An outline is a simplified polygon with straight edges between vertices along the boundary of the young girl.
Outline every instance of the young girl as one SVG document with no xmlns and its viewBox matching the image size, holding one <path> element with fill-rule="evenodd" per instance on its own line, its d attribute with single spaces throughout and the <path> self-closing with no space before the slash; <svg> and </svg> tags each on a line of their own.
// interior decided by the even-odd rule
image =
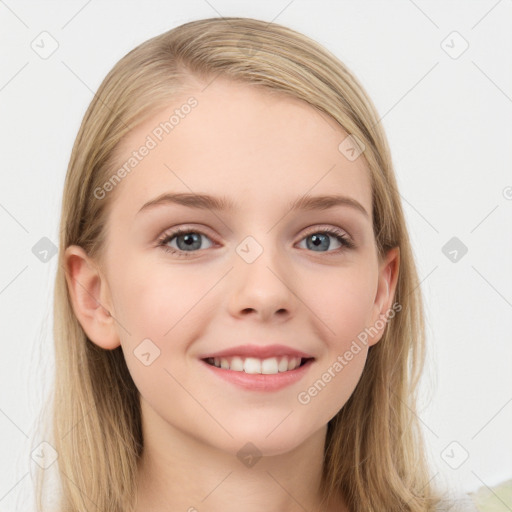
<svg viewBox="0 0 512 512">
<path fill-rule="evenodd" d="M 54 314 L 56 365 L 52 442 L 58 456 L 61 494 L 58 511 L 160 512 L 169 511 L 429 511 L 450 509 L 429 472 L 415 408 L 415 394 L 424 356 L 424 326 L 421 293 L 388 147 L 376 110 L 359 83 L 338 59 L 309 38 L 282 26 L 244 18 L 214 18 L 187 23 L 141 44 L 119 61 L 104 80 L 87 111 L 73 149 L 64 188 Z"/>
</svg>

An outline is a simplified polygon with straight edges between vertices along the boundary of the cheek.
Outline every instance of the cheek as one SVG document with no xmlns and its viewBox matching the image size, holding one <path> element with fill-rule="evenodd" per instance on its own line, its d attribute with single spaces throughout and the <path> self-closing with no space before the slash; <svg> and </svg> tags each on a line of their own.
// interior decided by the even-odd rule
<svg viewBox="0 0 512 512">
<path fill-rule="evenodd" d="M 154 400 L 160 391 L 169 387 L 171 378 L 166 370 L 173 371 L 169 363 L 174 357 L 168 351 L 172 344 L 172 351 L 181 351 L 179 332 L 180 327 L 185 323 L 186 317 L 179 321 L 185 314 L 184 301 L 180 300 L 180 290 L 179 283 L 171 283 L 147 269 L 140 273 L 132 266 L 130 270 L 129 278 L 124 280 L 117 290 L 119 321 L 124 326 L 118 330 L 126 363 L 133 380 L 141 395 L 147 400 Z"/>
<path fill-rule="evenodd" d="M 367 355 L 367 348 L 363 347 L 358 349 L 356 354 L 349 349 L 351 353 L 348 360 L 346 351 L 332 358 L 325 364 L 321 366 L 305 388 L 303 388 L 297 396 L 299 407 L 310 415 L 326 423 L 332 419 L 346 403 L 352 394 L 358 383 L 364 368 Z"/>
<path fill-rule="evenodd" d="M 344 350 L 350 343 L 352 339 L 365 329 L 371 320 L 377 285 L 377 271 L 364 261 L 359 265 L 341 267 L 335 271 L 322 274 L 317 273 L 301 279 L 301 294 L 307 298 L 307 304 L 315 314 L 314 318 L 324 333 L 330 347 L 337 350 Z"/>
<path fill-rule="evenodd" d="M 164 269 L 155 264 L 153 268 L 146 266 L 138 266 L 132 264 L 126 278 L 117 279 L 118 284 L 115 302 L 120 321 L 124 323 L 130 333 L 129 342 L 134 343 L 140 342 L 139 338 L 151 338 L 161 346 L 168 344 L 183 327 L 197 316 L 201 307 L 197 307 L 210 286 L 207 279 L 191 279 L 189 274 L 171 269 Z"/>
<path fill-rule="evenodd" d="M 308 296 L 311 307 L 315 314 L 311 317 L 317 331 L 321 331 L 325 344 L 325 351 L 315 371 L 297 398 L 299 404 L 327 422 L 339 411 L 350 397 L 359 381 L 366 362 L 368 347 L 365 337 L 365 330 L 369 325 L 377 287 L 377 271 L 368 261 L 360 264 L 341 268 L 322 277 L 318 274 L 310 276 L 311 280 L 302 280 L 302 293 Z"/>
<path fill-rule="evenodd" d="M 155 387 L 155 374 L 162 374 L 165 382 L 170 378 L 164 370 L 185 372 L 182 363 L 178 364 L 178 360 L 182 361 L 190 341 L 199 336 L 198 328 L 205 322 L 205 313 L 203 305 L 208 291 L 214 283 L 214 279 L 208 277 L 191 279 L 190 273 L 179 272 L 170 268 L 166 270 L 159 266 L 138 265 L 132 262 L 125 267 L 130 269 L 128 273 L 119 268 L 117 273 L 114 300 L 118 323 L 118 332 L 127 364 L 137 386 L 143 395 L 146 386 Z"/>
</svg>

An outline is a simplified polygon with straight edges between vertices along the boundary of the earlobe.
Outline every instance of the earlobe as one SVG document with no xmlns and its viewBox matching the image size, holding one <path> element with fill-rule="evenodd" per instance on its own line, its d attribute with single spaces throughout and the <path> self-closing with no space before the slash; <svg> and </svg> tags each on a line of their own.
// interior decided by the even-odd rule
<svg viewBox="0 0 512 512">
<path fill-rule="evenodd" d="M 400 250 L 398 246 L 389 250 L 379 267 L 378 286 L 373 311 L 372 326 L 377 333 L 370 338 L 369 346 L 375 344 L 382 338 L 388 319 L 394 317 L 394 311 L 390 314 L 393 307 L 393 303 L 398 280 L 400 261 Z"/>
<path fill-rule="evenodd" d="M 66 248 L 64 256 L 67 283 L 72 302 L 73 309 L 77 318 L 89 339 L 100 347 L 110 351 L 121 344 L 114 324 L 114 320 L 110 313 L 111 307 L 111 300 L 107 283 L 96 265 L 89 257 L 82 247 L 74 245 Z"/>
</svg>

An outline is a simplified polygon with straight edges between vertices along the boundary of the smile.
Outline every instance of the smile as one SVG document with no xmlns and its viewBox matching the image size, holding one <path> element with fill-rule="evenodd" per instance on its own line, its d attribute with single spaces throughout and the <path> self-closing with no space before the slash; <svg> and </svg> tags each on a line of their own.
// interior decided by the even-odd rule
<svg viewBox="0 0 512 512">
<path fill-rule="evenodd" d="M 209 364 L 218 368 L 251 374 L 266 374 L 270 375 L 275 374 L 282 373 L 294 370 L 305 364 L 309 359 L 305 358 L 284 356 L 267 358 L 263 359 L 251 357 L 244 357 L 235 356 L 231 357 L 224 357 L 206 358 L 205 361 Z"/>
</svg>

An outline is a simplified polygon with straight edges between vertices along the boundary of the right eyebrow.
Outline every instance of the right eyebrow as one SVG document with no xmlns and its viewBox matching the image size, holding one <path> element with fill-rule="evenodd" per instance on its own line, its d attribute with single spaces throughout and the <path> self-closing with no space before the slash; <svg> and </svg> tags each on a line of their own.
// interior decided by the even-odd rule
<svg viewBox="0 0 512 512">
<path fill-rule="evenodd" d="M 236 205 L 227 198 L 223 196 L 221 197 L 217 197 L 205 194 L 177 193 L 165 193 L 145 203 L 140 209 L 138 213 L 142 212 L 144 210 L 160 205 L 173 204 L 177 204 L 199 209 L 222 210 L 232 210 L 236 208 Z"/>
</svg>

